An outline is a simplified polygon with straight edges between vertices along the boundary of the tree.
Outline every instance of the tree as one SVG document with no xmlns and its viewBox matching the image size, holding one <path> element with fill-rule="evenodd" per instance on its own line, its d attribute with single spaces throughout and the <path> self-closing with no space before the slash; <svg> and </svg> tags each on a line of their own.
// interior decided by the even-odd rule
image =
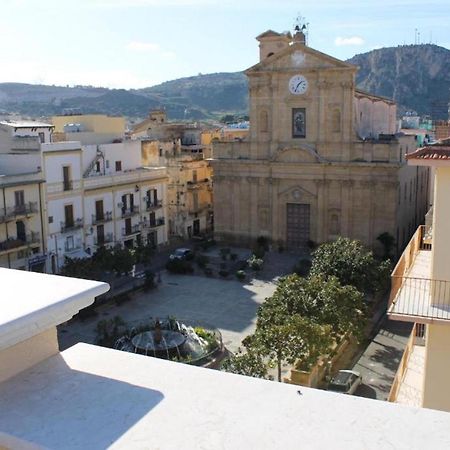
<svg viewBox="0 0 450 450">
<path fill-rule="evenodd" d="M 237 354 L 233 355 L 225 361 L 222 367 L 225 371 L 236 374 L 266 379 L 268 376 L 268 368 L 262 356 L 256 351 L 249 349 L 244 353 L 239 349 Z"/>
<path fill-rule="evenodd" d="M 349 239 L 340 237 L 336 241 L 320 245 L 313 253 L 313 258 L 310 272 L 310 276 L 324 275 L 326 277 L 333 276 L 337 277 L 342 285 L 351 285 L 363 292 L 374 292 L 385 287 L 389 277 L 389 272 L 390 262 L 377 263 L 371 251 L 367 251 L 359 241 Z"/>
<path fill-rule="evenodd" d="M 337 278 L 333 276 L 326 279 L 322 276 L 317 276 L 306 279 L 294 274 L 281 279 L 273 296 L 267 299 L 258 310 L 258 324 L 282 324 L 292 316 L 297 315 L 304 317 L 320 325 L 329 325 L 335 337 L 348 333 L 360 339 L 364 332 L 366 320 L 366 309 L 362 293 L 352 286 L 342 286 Z"/>
<path fill-rule="evenodd" d="M 278 381 L 281 381 L 281 371 L 282 363 L 285 362 L 292 364 L 298 359 L 302 361 L 302 366 L 306 369 L 310 367 L 317 359 L 321 355 L 327 352 L 331 345 L 333 340 L 330 333 L 330 327 L 317 324 L 306 318 L 298 315 L 293 315 L 285 322 L 281 324 L 258 321 L 256 332 L 247 338 L 247 346 L 255 352 L 268 359 L 270 363 L 277 365 Z"/>
<path fill-rule="evenodd" d="M 395 239 L 390 233 L 386 232 L 380 234 L 377 238 L 377 239 L 383 246 L 384 250 L 384 254 L 383 258 L 388 259 L 392 257 L 391 253 L 396 243 Z"/>
<path fill-rule="evenodd" d="M 113 252 L 113 257 L 112 268 L 118 275 L 123 274 L 127 274 L 131 271 L 133 266 L 135 262 L 135 258 L 128 248 L 124 248 L 116 247 Z"/>
</svg>

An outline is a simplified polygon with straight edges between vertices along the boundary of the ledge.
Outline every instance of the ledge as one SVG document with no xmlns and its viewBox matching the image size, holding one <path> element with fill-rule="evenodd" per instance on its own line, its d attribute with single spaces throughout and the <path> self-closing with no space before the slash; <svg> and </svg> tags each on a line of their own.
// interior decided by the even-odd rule
<svg viewBox="0 0 450 450">
<path fill-rule="evenodd" d="M 2 302 L 0 316 L 0 351 L 41 333 L 46 330 L 70 319 L 82 309 L 94 302 L 95 297 L 109 291 L 109 285 L 105 283 L 17 270 L 0 268 L 0 283 L 2 291 Z"/>
</svg>

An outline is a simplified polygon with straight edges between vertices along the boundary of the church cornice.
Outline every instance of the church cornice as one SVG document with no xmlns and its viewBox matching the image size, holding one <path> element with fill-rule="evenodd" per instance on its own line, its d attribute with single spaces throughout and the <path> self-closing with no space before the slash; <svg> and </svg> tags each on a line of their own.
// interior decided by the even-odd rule
<svg viewBox="0 0 450 450">
<path fill-rule="evenodd" d="M 315 159 L 315 162 L 326 163 L 330 162 L 324 158 L 310 145 L 305 143 L 300 146 L 288 146 L 281 148 L 279 148 L 269 161 L 274 162 L 285 162 L 281 160 L 282 155 L 288 152 L 295 151 L 304 152 L 308 154 Z M 303 161 L 299 161 L 299 163 L 308 163 Z"/>
</svg>

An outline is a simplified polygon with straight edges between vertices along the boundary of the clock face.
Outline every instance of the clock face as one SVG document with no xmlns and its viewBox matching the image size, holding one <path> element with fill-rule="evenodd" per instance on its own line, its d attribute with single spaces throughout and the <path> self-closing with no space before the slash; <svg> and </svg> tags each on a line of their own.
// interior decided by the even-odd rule
<svg viewBox="0 0 450 450">
<path fill-rule="evenodd" d="M 296 95 L 300 95 L 305 93 L 307 91 L 308 87 L 308 82 L 306 78 L 302 75 L 295 75 L 290 79 L 289 84 L 289 90 L 292 94 Z"/>
</svg>

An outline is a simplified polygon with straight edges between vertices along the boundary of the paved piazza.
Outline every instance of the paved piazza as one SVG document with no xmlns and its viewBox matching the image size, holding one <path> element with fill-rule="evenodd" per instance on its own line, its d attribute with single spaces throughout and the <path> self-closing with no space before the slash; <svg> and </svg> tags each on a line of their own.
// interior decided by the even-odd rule
<svg viewBox="0 0 450 450">
<path fill-rule="evenodd" d="M 191 275 L 174 275 L 162 272 L 162 281 L 157 288 L 146 293 L 135 294 L 133 299 L 119 306 L 114 304 L 98 307 L 98 316 L 81 321 L 79 320 L 59 327 L 59 339 L 61 350 L 65 349 L 78 342 L 95 343 L 95 328 L 98 321 L 119 315 L 130 326 L 136 325 L 151 317 L 162 318 L 171 315 L 183 321 L 198 321 L 214 326 L 221 331 L 225 346 L 231 351 L 236 351 L 241 344 L 242 339 L 254 331 L 256 322 L 256 313 L 259 305 L 274 292 L 276 276 L 274 272 L 283 273 L 289 272 L 295 259 L 290 255 L 271 254 L 265 262 L 266 268 L 261 274 L 261 279 L 251 279 L 243 283 L 233 279 L 227 280 Z"/>
</svg>

